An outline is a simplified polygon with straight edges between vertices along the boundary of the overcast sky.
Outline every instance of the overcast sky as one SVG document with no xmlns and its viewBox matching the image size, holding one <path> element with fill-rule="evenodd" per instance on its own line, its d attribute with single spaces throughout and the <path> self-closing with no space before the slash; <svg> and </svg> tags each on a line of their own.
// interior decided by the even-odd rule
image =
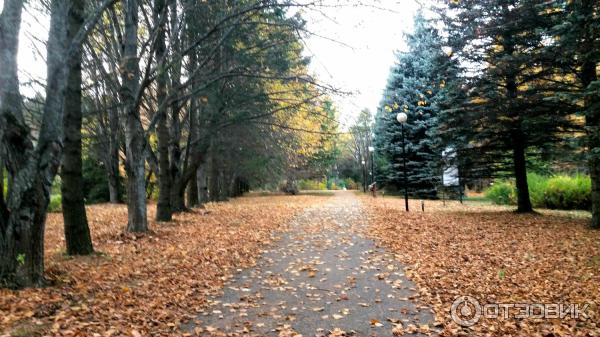
<svg viewBox="0 0 600 337">
<path fill-rule="evenodd" d="M 394 51 L 405 49 L 403 34 L 412 30 L 412 18 L 419 6 L 415 0 L 364 0 L 358 5 L 356 0 L 322 0 L 323 6 L 302 12 L 308 23 L 308 30 L 316 34 L 306 38 L 305 53 L 312 58 L 311 70 L 320 80 L 352 94 L 345 97 L 334 97 L 343 125 L 348 126 L 363 108 L 368 108 L 374 112 L 378 104 L 385 86 L 389 70 L 395 61 Z M 47 39 L 48 18 L 39 16 L 39 12 L 29 9 L 24 14 L 19 55 L 20 78 L 22 82 L 32 79 L 43 81 L 45 76 L 45 65 L 43 57 L 45 50 L 41 42 Z M 25 89 L 24 94 L 32 94 Z M 0 9 L 4 1 L 0 0 Z"/>
<path fill-rule="evenodd" d="M 363 5 L 347 5 L 358 1 L 323 0 L 325 7 L 321 8 L 322 14 L 312 11 L 303 14 L 308 21 L 308 29 L 323 37 L 313 36 L 307 40 L 306 53 L 312 57 L 312 70 L 321 80 L 354 94 L 348 97 L 339 97 L 335 98 L 340 114 L 340 121 L 346 125 L 351 124 L 361 109 L 367 108 L 374 112 L 379 102 L 388 77 L 388 73 L 395 60 L 394 52 L 405 48 L 403 34 L 412 31 L 413 16 L 420 6 L 413 0 L 382 0 L 362 1 Z"/>
</svg>

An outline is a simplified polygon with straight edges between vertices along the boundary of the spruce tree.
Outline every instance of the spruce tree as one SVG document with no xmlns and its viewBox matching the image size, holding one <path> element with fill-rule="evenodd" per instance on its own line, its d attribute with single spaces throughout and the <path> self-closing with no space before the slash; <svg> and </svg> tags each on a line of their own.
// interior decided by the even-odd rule
<svg viewBox="0 0 600 337">
<path fill-rule="evenodd" d="M 438 111 L 436 102 L 442 81 L 440 77 L 435 71 L 438 60 L 443 55 L 441 39 L 436 28 L 419 12 L 415 17 L 414 33 L 406 36 L 409 51 L 398 53 L 396 63 L 391 71 L 386 89 L 376 117 L 376 131 L 375 144 L 378 152 L 389 162 L 382 175 L 384 183 L 402 187 L 404 178 L 403 155 L 406 157 L 407 185 L 410 193 L 418 197 L 429 198 L 436 197 L 436 186 L 441 179 L 436 167 L 440 157 L 440 152 L 435 150 L 436 146 L 435 134 Z M 403 154 L 402 133 L 401 126 L 395 119 L 398 112 L 405 112 L 408 116 L 408 121 L 404 126 L 405 154 Z"/>
<path fill-rule="evenodd" d="M 450 14 L 445 16 L 450 41 L 456 56 L 465 67 L 464 72 L 468 77 L 464 86 L 454 89 L 465 91 L 467 96 L 456 112 L 462 114 L 454 117 L 455 123 L 463 124 L 463 133 L 455 136 L 462 137 L 462 145 L 459 152 L 481 171 L 490 171 L 494 173 L 511 172 L 516 180 L 518 212 L 532 212 L 527 181 L 526 153 L 529 147 L 543 148 L 557 141 L 559 132 L 569 125 L 567 110 L 560 105 L 548 100 L 557 90 L 553 77 L 557 73 L 544 52 L 552 15 L 543 11 L 543 6 L 535 1 L 519 1 L 489 0 L 485 1 L 453 1 L 448 4 Z"/>
<path fill-rule="evenodd" d="M 592 216 L 591 227 L 600 228 L 600 82 L 598 68 L 600 64 L 600 2 L 593 0 L 584 0 L 568 1 L 564 0 L 550 2 L 546 4 L 545 12 L 554 13 L 554 25 L 551 32 L 553 42 L 547 46 L 547 51 L 561 72 L 563 76 L 559 77 L 565 84 L 565 90 L 556 95 L 558 102 L 565 101 L 573 106 L 576 111 L 585 117 L 586 141 L 589 171 L 592 183 Z"/>
</svg>

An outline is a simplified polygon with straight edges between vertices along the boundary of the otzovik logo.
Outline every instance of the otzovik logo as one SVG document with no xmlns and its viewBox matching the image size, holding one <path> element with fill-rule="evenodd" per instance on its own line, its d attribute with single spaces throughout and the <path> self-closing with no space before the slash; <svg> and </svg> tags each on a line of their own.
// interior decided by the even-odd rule
<svg viewBox="0 0 600 337">
<path fill-rule="evenodd" d="M 450 311 L 453 321 L 462 326 L 468 327 L 474 325 L 483 317 L 490 319 L 496 319 L 500 317 L 507 319 L 511 318 L 518 319 L 532 318 L 539 319 L 550 319 L 581 318 L 587 319 L 590 317 L 585 313 L 590 306 L 589 303 L 584 304 L 534 303 L 492 303 L 481 305 L 478 300 L 470 296 L 461 296 L 456 298 L 451 307 Z"/>
<path fill-rule="evenodd" d="M 482 308 L 479 302 L 474 298 L 470 296 L 463 296 L 456 298 L 451 307 L 451 316 L 454 321 L 458 324 L 466 327 L 475 325 L 481 317 L 482 313 Z"/>
</svg>

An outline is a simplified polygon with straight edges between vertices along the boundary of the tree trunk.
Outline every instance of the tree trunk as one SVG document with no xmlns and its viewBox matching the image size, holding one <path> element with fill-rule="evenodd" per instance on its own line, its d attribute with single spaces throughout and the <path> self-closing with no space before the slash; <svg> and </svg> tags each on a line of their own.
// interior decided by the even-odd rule
<svg viewBox="0 0 600 337">
<path fill-rule="evenodd" d="M 591 228 L 600 229 L 600 156 L 598 153 L 598 149 L 600 149 L 600 118 L 598 118 L 598 112 L 596 112 L 594 117 L 589 114 L 586 117 L 586 123 L 590 129 L 588 132 L 588 145 L 590 150 L 589 163 L 589 167 L 592 192 L 591 190 L 592 213 Z M 595 150 L 595 152 L 591 151 Z"/>
<path fill-rule="evenodd" d="M 600 229 L 600 111 L 597 110 L 600 105 L 600 98 L 596 97 L 592 93 L 587 95 L 585 99 L 586 125 L 588 153 L 588 162 L 591 181 L 591 192 L 592 214 L 592 219 L 590 224 L 592 228 Z M 596 72 L 596 62 L 585 62 L 582 68 L 582 83 L 585 91 L 591 83 L 598 80 Z"/>
<path fill-rule="evenodd" d="M 15 142 L 14 146 L 20 146 L 24 150 L 31 151 L 32 145 L 28 138 L 29 131 L 24 123 L 22 113 L 22 104 L 19 87 L 17 60 L 19 34 L 23 4 L 23 0 L 5 0 L 3 9 L 0 15 L 0 144 L 2 148 L 3 162 L 2 171 L 6 164 L 9 174 L 19 168 L 11 164 L 13 155 L 19 156 L 19 153 L 11 153 L 11 143 Z M 25 261 L 20 259 L 21 253 L 16 251 L 17 241 L 15 235 L 21 228 L 20 224 L 15 220 L 14 211 L 9 211 L 9 205 L 5 206 L 2 199 L 0 223 L 0 286 L 27 284 L 27 279 L 17 280 L 17 265 Z M 10 205 L 13 193 L 11 188 L 6 198 Z M 25 163 L 15 163 L 21 166 Z M 10 181 L 14 178 L 9 176 Z M 31 279 L 32 275 L 27 278 Z"/>
<path fill-rule="evenodd" d="M 188 182 L 187 191 L 187 207 L 191 208 L 196 207 L 200 205 L 199 199 L 198 180 L 198 174 L 196 173 L 192 179 Z"/>
<path fill-rule="evenodd" d="M 120 177 L 118 167 L 118 161 L 116 167 L 107 167 L 108 173 L 107 177 L 108 181 L 109 197 L 109 202 L 113 204 L 117 204 L 121 202 L 121 198 Z"/>
<path fill-rule="evenodd" d="M 530 199 L 528 188 L 526 165 L 525 148 L 525 143 L 522 131 L 520 129 L 513 131 L 513 155 L 514 173 L 516 181 L 517 197 L 517 212 L 531 212 L 533 211 Z"/>
<path fill-rule="evenodd" d="M 199 168 L 198 173 L 198 183 L 199 197 L 199 201 L 201 204 L 205 203 L 209 201 L 208 194 L 208 180 L 206 172 L 207 172 L 205 163 Z"/>
<path fill-rule="evenodd" d="M 171 198 L 171 175 L 169 153 L 170 136 L 167 124 L 167 92 L 168 76 L 167 71 L 164 66 L 164 61 L 166 57 L 165 30 L 165 19 L 166 11 L 165 0 L 155 0 L 154 5 L 154 19 L 156 29 L 158 29 L 156 41 L 156 49 L 155 53 L 158 66 L 157 87 L 157 103 L 158 107 L 157 112 L 158 116 L 157 131 L 158 156 L 159 160 L 158 180 L 159 190 L 156 217 L 156 221 L 171 221 L 172 217 Z"/>
<path fill-rule="evenodd" d="M 119 114 L 117 109 L 110 108 L 109 113 L 109 127 L 110 131 L 109 140 L 109 150 L 106 167 L 109 192 L 109 199 L 110 203 L 115 204 L 122 202 L 121 178 L 119 168 L 119 150 L 120 146 L 119 133 L 120 133 L 119 126 Z"/>
<path fill-rule="evenodd" d="M 47 44 L 47 73 L 46 96 L 37 144 L 34 149 L 27 125 L 23 121 L 18 87 L 17 66 L 16 59 L 19 27 L 23 2 L 16 0 L 8 0 L 5 4 L 0 20 L 0 35 L 1 66 L 7 68 L 1 70 L 0 92 L 0 100 L 3 104 L 0 110 L 2 120 L 0 124 L 3 145 L 6 151 L 7 165 L 12 182 L 7 204 L 9 212 L 0 222 L 2 230 L 0 234 L 0 282 L 5 285 L 11 285 L 19 287 L 44 285 L 44 236 L 46 212 L 50 197 L 51 186 L 59 165 L 62 150 L 64 97 L 67 78 L 67 64 L 64 60 L 66 52 L 67 38 L 66 24 L 68 3 L 64 1 L 52 0 L 49 37 Z"/>
<path fill-rule="evenodd" d="M 83 192 L 82 155 L 81 129 L 82 125 L 82 96 L 81 85 L 82 81 L 81 64 L 81 52 L 77 52 L 75 59 L 70 68 L 65 99 L 65 113 L 63 121 L 64 133 L 64 146 L 61 170 L 62 183 L 61 188 L 65 238 L 68 255 L 90 255 L 93 251 L 91 237 L 86 215 Z M 69 40 L 73 39 L 83 24 L 84 2 L 74 0 L 68 14 L 68 36 Z"/>
<path fill-rule="evenodd" d="M 513 69 L 508 69 L 506 77 L 508 116 L 512 118 L 513 122 L 511 133 L 512 133 L 513 166 L 517 192 L 517 212 L 524 213 L 533 211 L 530 199 L 528 187 L 527 176 L 526 157 L 525 152 L 527 144 L 526 136 L 523 132 L 521 125 L 522 121 L 519 115 L 519 110 L 515 104 L 518 98 L 518 89 L 516 81 L 516 76 Z M 511 36 L 504 36 L 504 49 L 508 55 L 512 55 L 515 48 L 513 40 Z M 508 11 L 507 6 L 505 6 L 505 10 Z"/>
<path fill-rule="evenodd" d="M 138 0 L 122 0 L 125 20 L 124 41 L 122 56 L 122 84 L 119 95 L 122 101 L 126 118 L 125 132 L 127 185 L 128 222 L 127 232 L 148 232 L 147 217 L 145 179 L 145 143 L 144 132 L 140 116 L 139 107 L 136 101 L 136 97 L 139 84 L 139 76 L 137 46 L 138 18 Z"/>
</svg>

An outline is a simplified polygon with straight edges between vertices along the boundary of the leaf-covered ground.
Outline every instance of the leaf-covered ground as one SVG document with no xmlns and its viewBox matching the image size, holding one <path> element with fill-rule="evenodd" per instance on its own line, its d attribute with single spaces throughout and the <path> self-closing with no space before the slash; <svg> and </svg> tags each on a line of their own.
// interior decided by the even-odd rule
<svg viewBox="0 0 600 337">
<path fill-rule="evenodd" d="M 587 219 L 578 212 L 544 211 L 540 214 L 517 214 L 504 207 L 477 204 L 463 205 L 453 201 L 444 206 L 441 201 L 425 203 L 425 213 L 421 213 L 419 200 L 411 200 L 411 213 L 404 212 L 404 200 L 397 198 L 376 198 L 362 197 L 362 201 L 367 207 L 371 224 L 369 234 L 394 253 L 401 262 L 407 265 L 406 273 L 418 286 L 420 295 L 435 311 L 437 320 L 444 322 L 444 336 L 598 336 L 600 332 L 600 232 L 586 228 Z M 463 328 L 453 322 L 450 315 L 451 305 L 456 298 L 464 295 L 472 296 L 481 303 L 551 303 L 592 304 L 587 311 L 588 317 L 583 316 L 579 319 L 482 319 L 470 328 Z"/>
<path fill-rule="evenodd" d="M 49 214 L 46 235 L 46 268 L 50 286 L 43 289 L 28 289 L 20 291 L 0 290 L 0 335 L 27 336 L 169 336 L 180 334 L 180 324 L 191 318 L 205 306 L 207 296 L 215 292 L 237 269 L 253 265 L 262 248 L 274 239 L 274 233 L 285 228 L 293 216 L 308 206 L 323 202 L 329 197 L 321 196 L 257 196 L 236 199 L 231 202 L 207 205 L 207 209 L 177 215 L 171 223 L 150 223 L 152 233 L 144 236 L 124 235 L 123 230 L 127 220 L 125 205 L 97 205 L 88 208 L 88 217 L 97 254 L 91 257 L 65 257 L 61 214 Z M 149 219 L 154 218 L 154 206 L 149 208 Z"/>
<path fill-rule="evenodd" d="M 264 254 L 255 267 L 238 274 L 226 284 L 223 294 L 210 299 L 211 306 L 189 325 L 189 331 L 202 336 L 229 337 L 280 337 L 405 336 L 435 336 L 437 328 L 430 308 L 416 302 L 417 293 L 414 284 L 405 277 L 403 266 L 396 261 L 393 255 L 380 248 L 362 234 L 368 225 L 361 204 L 353 192 L 339 192 L 327 202 L 307 209 L 292 221 L 288 232 Z"/>
<path fill-rule="evenodd" d="M 267 328 L 278 336 L 298 336 L 300 330 L 326 336 L 375 335 L 433 334 L 440 329 L 445 336 L 597 336 L 599 331 L 600 275 L 600 232 L 585 228 L 587 213 L 546 211 L 541 214 L 518 215 L 506 208 L 479 204 L 463 205 L 457 203 L 425 202 L 426 213 L 421 213 L 419 201 L 411 201 L 411 213 L 405 214 L 402 199 L 361 197 L 359 204 L 351 192 L 342 193 L 346 198 L 319 196 L 256 196 L 237 199 L 227 203 L 209 204 L 206 209 L 178 215 L 172 223 L 151 223 L 152 233 L 142 236 L 125 235 L 126 206 L 102 205 L 89 207 L 88 213 L 97 254 L 91 257 L 64 257 L 61 214 L 51 214 L 48 220 L 46 248 L 48 288 L 18 291 L 0 290 L 0 336 L 173 336 L 200 333 L 220 335 L 228 323 L 234 332 L 228 336 L 262 336 L 258 328 Z M 517 319 L 483 319 L 470 328 L 459 327 L 450 317 L 450 306 L 457 297 L 468 294 L 483 303 L 591 303 L 586 315 L 579 320 Z M 242 285 L 225 289 L 225 298 L 216 298 L 233 274 L 243 278 Z M 435 311 L 435 320 L 428 325 L 415 318 L 417 312 L 427 312 L 429 307 Z M 270 304 L 268 292 L 281 291 L 284 300 Z M 261 296 L 254 298 L 238 295 L 259 286 Z M 365 234 L 386 250 L 368 244 Z M 285 303 L 292 297 L 301 304 L 293 307 Z M 264 250 L 263 263 L 255 263 Z M 397 307 L 387 299 L 400 301 Z M 402 315 L 395 318 L 396 308 Z"/>
</svg>

